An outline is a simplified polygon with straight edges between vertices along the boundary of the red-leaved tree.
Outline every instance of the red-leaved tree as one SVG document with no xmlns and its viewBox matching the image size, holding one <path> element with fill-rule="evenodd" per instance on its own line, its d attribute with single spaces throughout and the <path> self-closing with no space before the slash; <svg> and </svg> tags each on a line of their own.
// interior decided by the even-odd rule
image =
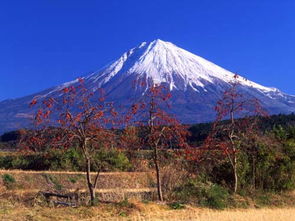
<svg viewBox="0 0 295 221">
<path fill-rule="evenodd" d="M 262 107 L 259 100 L 255 98 L 252 98 L 239 92 L 239 88 L 240 84 L 238 75 L 235 75 L 230 87 L 223 92 L 222 98 L 217 103 L 215 108 L 216 112 L 216 119 L 213 125 L 211 132 L 204 143 L 205 149 L 217 151 L 216 150 L 221 151 L 228 160 L 232 168 L 233 176 L 233 192 L 237 192 L 239 183 L 238 170 L 238 155 L 242 147 L 241 142 L 243 138 L 250 136 L 257 131 L 259 120 L 259 116 L 267 116 L 267 114 Z"/>
<path fill-rule="evenodd" d="M 152 155 L 156 177 L 157 185 L 157 190 L 158 200 L 163 201 L 163 194 L 161 180 L 161 176 L 160 155 L 161 151 L 171 148 L 185 148 L 187 145 L 186 140 L 188 133 L 186 126 L 182 125 L 176 118 L 166 112 L 167 106 L 167 100 L 170 99 L 171 95 L 165 86 L 160 85 L 155 85 L 148 88 L 144 95 L 142 100 L 132 106 L 131 110 L 127 116 L 127 121 L 133 121 L 134 126 L 141 128 L 142 132 L 141 146 L 143 148 L 152 150 Z M 137 145 L 139 140 L 135 139 Z"/>
<path fill-rule="evenodd" d="M 85 162 L 86 179 L 90 197 L 90 203 L 94 204 L 96 196 L 95 191 L 98 181 L 101 166 L 95 162 L 93 158 L 95 152 L 99 149 L 111 147 L 114 142 L 114 134 L 108 128 L 112 127 L 118 114 L 110 104 L 105 105 L 105 101 L 103 91 L 99 89 L 96 94 L 85 88 L 83 79 L 78 79 L 78 84 L 75 86 L 64 87 L 60 92 L 60 96 L 58 96 L 42 99 L 35 99 L 31 102 L 30 106 L 40 106 L 35 116 L 35 130 L 29 130 L 23 137 L 21 144 L 24 148 L 35 151 L 39 151 L 46 146 L 50 148 L 55 148 L 64 149 L 75 146 L 80 149 L 83 154 Z M 94 179 L 91 175 L 91 169 L 94 164 L 97 169 Z"/>
</svg>

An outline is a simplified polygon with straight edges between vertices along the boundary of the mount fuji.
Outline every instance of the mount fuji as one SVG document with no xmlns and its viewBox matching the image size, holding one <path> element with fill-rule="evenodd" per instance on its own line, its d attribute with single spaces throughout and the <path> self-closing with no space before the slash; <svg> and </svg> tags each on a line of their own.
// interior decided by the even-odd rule
<svg viewBox="0 0 295 221">
<path fill-rule="evenodd" d="M 163 84 L 167 86 L 171 92 L 172 113 L 176 115 L 182 122 L 187 123 L 204 122 L 213 120 L 215 116 L 214 107 L 218 99 L 222 96 L 222 92 L 230 87 L 230 83 L 233 79 L 234 73 L 226 70 L 202 58 L 176 46 L 174 44 L 157 39 L 151 42 L 144 42 L 126 52 L 117 60 L 95 72 L 83 77 L 86 87 L 95 93 L 98 89 L 103 88 L 106 94 L 106 99 L 127 106 L 143 95 L 147 88 L 152 84 Z M 61 96 L 61 90 L 65 87 L 78 84 L 78 80 L 74 80 L 29 96 L 11 100 L 7 100 L 0 102 L 0 133 L 7 131 L 29 126 L 31 118 L 36 110 L 29 108 L 30 101 L 34 98 L 40 98 Z M 245 95 L 259 99 L 264 108 L 268 110 L 271 114 L 295 112 L 295 96 L 286 94 L 275 88 L 266 87 L 239 76 L 240 85 L 238 90 Z M 134 82 L 145 82 L 144 87 L 140 87 L 134 86 Z"/>
</svg>

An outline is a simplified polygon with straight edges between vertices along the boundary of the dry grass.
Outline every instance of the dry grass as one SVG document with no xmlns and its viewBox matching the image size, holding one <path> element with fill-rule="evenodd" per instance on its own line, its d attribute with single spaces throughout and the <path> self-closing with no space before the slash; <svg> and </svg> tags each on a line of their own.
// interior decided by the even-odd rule
<svg viewBox="0 0 295 221">
<path fill-rule="evenodd" d="M 64 171 L 42 171 L 24 170 L 6 170 L 0 169 L 0 174 L 8 173 L 11 174 L 58 174 L 77 175 L 84 175 L 87 173 L 85 172 Z M 148 174 L 152 174 L 152 172 L 100 172 L 100 175 L 103 176 L 117 175 L 119 176 L 132 174 L 135 175 Z M 94 172 L 91 172 L 92 175 L 96 175 L 98 173 Z"/>
<path fill-rule="evenodd" d="M 11 170 L 0 170 L 0 198 L 7 198 L 11 196 L 15 199 L 18 198 L 23 201 L 29 198 L 33 198 L 39 191 L 62 193 L 61 194 L 78 191 L 80 193 L 88 192 L 85 179 L 85 174 L 81 172 L 53 171 L 33 171 Z M 142 200 L 146 199 L 150 200 L 154 198 L 155 188 L 150 184 L 151 182 L 150 173 L 142 172 L 144 173 L 124 172 L 112 172 L 108 173 L 101 173 L 98 182 L 98 188 L 96 191 L 99 198 L 103 201 L 120 201 L 126 198 Z M 15 179 L 15 182 L 5 186 L 2 176 L 3 174 L 7 174 L 11 176 Z M 82 198 L 87 201 L 87 198 L 83 197 Z"/>
<path fill-rule="evenodd" d="M 171 210 L 166 206 L 153 203 L 145 204 L 138 202 L 134 202 L 127 206 L 108 204 L 101 204 L 97 207 L 64 208 L 32 207 L 25 207 L 24 205 L 17 203 L 13 203 L 7 200 L 0 200 L 0 220 L 15 221 L 31 221 L 35 220 L 42 221 L 54 221 L 65 220 L 77 221 L 75 220 L 102 221 L 146 221 L 160 220 L 179 221 L 189 221 L 193 220 L 200 221 L 290 221 L 295 220 L 295 208 L 274 208 L 234 210 L 226 210 L 220 211 L 190 207 L 180 210 Z"/>
<path fill-rule="evenodd" d="M 6 189 L 0 178 L 0 220 L 9 221 L 63 221 L 90 220 L 112 221 L 120 220 L 125 221 L 129 220 L 134 221 L 155 220 L 188 221 L 190 220 L 203 221 L 295 221 L 295 208 L 291 208 L 295 202 L 292 197 L 294 194 L 283 196 L 276 200 L 281 203 L 282 199 L 286 204 L 275 203 L 275 198 L 270 198 L 273 205 L 284 206 L 290 207 L 253 209 L 253 205 L 251 209 L 231 209 L 220 211 L 213 210 L 188 206 L 184 209 L 178 210 L 172 210 L 167 206 L 154 203 L 149 203 L 145 204 L 138 201 L 124 203 L 100 204 L 96 207 L 87 207 L 71 208 L 67 207 L 61 208 L 54 208 L 35 206 L 34 207 L 30 204 L 28 199 L 34 196 L 36 191 L 50 189 L 50 185 L 44 174 L 50 175 L 63 186 L 66 187 L 66 191 L 71 191 L 78 187 L 82 191 L 86 191 L 84 176 L 80 173 L 47 171 L 12 171 L 0 170 L 0 175 L 6 173 L 12 174 L 16 180 L 15 187 L 11 189 Z M 115 193 L 120 190 L 118 195 L 123 196 L 115 199 L 125 199 L 125 194 L 133 193 L 155 191 L 149 185 L 149 173 L 106 173 L 101 177 L 100 184 L 101 189 L 97 193 Z M 75 183 L 70 182 L 70 179 L 76 179 Z M 173 178 L 173 183 L 178 181 Z"/>
<path fill-rule="evenodd" d="M 123 193 L 121 192 L 126 193 L 132 192 L 130 193 L 152 192 L 156 192 L 156 188 L 131 188 L 127 189 L 119 188 L 113 188 L 109 189 L 96 189 L 96 193 Z M 27 193 L 28 194 L 34 194 L 39 192 L 41 190 L 39 189 L 29 189 L 27 190 L 22 189 L 18 190 L 5 190 L 5 193 L 8 194 L 12 194 L 19 195 Z M 88 189 L 79 189 L 79 192 L 84 192 L 82 193 L 88 192 Z M 75 189 L 67 189 L 67 192 L 74 192 L 77 190 Z M 1 197 L 1 193 L 0 195 Z"/>
<path fill-rule="evenodd" d="M 159 212 L 149 214 L 144 218 L 139 215 L 135 218 L 130 219 L 133 220 L 158 220 L 181 221 L 187 221 L 191 220 L 202 221 L 288 221 L 295 220 L 295 209 L 293 208 L 288 209 L 288 208 L 281 209 L 275 208 L 277 209 L 255 209 L 235 210 L 231 210 L 217 211 L 206 209 L 189 209 L 191 210 L 186 209 L 181 211 Z"/>
<path fill-rule="evenodd" d="M 1 177 L 2 174 L 8 174 L 14 177 L 16 181 L 16 185 L 14 185 L 13 190 L 48 190 L 54 188 L 52 181 L 59 184 L 66 189 L 86 189 L 85 173 L 81 172 L 57 171 L 34 171 L 12 170 L 0 170 L 0 194 L 1 192 L 1 186 L 3 185 Z M 104 172 L 100 174 L 98 185 L 99 189 L 112 189 L 116 188 L 123 189 L 132 189 L 151 188 L 150 181 L 151 183 L 151 174 L 146 172 Z M 96 175 L 96 173 L 93 173 L 92 176 Z"/>
</svg>

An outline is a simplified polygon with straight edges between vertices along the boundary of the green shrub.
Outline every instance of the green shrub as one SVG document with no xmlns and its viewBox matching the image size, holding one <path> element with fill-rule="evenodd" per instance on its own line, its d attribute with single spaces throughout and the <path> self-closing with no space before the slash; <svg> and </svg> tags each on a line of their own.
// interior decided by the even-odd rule
<svg viewBox="0 0 295 221">
<path fill-rule="evenodd" d="M 70 148 L 66 150 L 55 150 L 57 149 L 50 150 L 44 153 L 43 156 L 45 159 L 45 165 L 48 165 L 48 169 L 51 170 L 62 170 L 75 171 L 84 170 L 83 164 L 84 162 L 82 157 L 82 153 L 78 150 L 74 148 Z"/>
<path fill-rule="evenodd" d="M 28 167 L 30 163 L 30 161 L 26 158 L 22 156 L 16 156 L 16 157 L 12 159 L 11 164 L 12 168 L 17 169 L 23 169 L 28 168 Z"/>
<path fill-rule="evenodd" d="M 228 205 L 228 201 L 229 195 L 228 191 L 224 188 L 216 184 L 213 184 L 213 185 L 203 192 L 204 196 L 204 199 L 199 203 L 202 205 L 207 206 L 211 208 L 218 209 L 223 209 Z"/>
<path fill-rule="evenodd" d="M 96 163 L 97 167 L 99 165 L 101 170 L 104 171 L 117 171 L 115 170 L 124 171 L 128 171 L 132 166 L 129 160 L 124 153 L 114 149 L 110 150 L 100 150 L 96 153 L 93 161 L 95 162 L 94 165 L 94 170 L 98 169 L 95 165 Z"/>
<path fill-rule="evenodd" d="M 167 205 L 172 209 L 176 210 L 180 209 L 184 209 L 185 207 L 185 205 L 179 202 L 174 202 Z"/>
<path fill-rule="evenodd" d="M 284 144 L 268 145 L 264 144 L 260 144 L 258 153 L 257 154 L 256 175 L 255 179 L 256 183 L 256 187 L 261 190 L 272 191 L 276 191 L 293 190 L 295 187 L 295 144 L 294 146 L 283 143 Z"/>
<path fill-rule="evenodd" d="M 237 155 L 238 167 L 238 189 L 245 191 L 261 190 L 262 191 L 283 191 L 295 189 L 295 142 L 293 142 L 293 131 L 287 133 L 282 127 L 280 130 L 275 132 L 275 136 L 280 136 L 279 141 L 270 135 L 258 137 L 253 140 L 245 138 L 241 144 L 241 149 Z M 212 182 L 223 186 L 232 190 L 233 184 L 233 170 L 229 161 L 226 159 L 215 164 L 212 170 L 208 174 L 209 178 Z"/>
<path fill-rule="evenodd" d="M 123 217 L 127 217 L 128 215 L 129 214 L 125 211 L 120 211 L 119 214 L 119 216 Z"/>
<path fill-rule="evenodd" d="M 75 177 L 70 177 L 68 178 L 71 183 L 75 184 L 77 182 L 77 178 Z"/>
<path fill-rule="evenodd" d="M 272 204 L 271 197 L 269 194 L 265 193 L 261 194 L 258 194 L 258 195 L 255 199 L 256 204 L 259 206 L 268 206 Z"/>
<path fill-rule="evenodd" d="M 6 187 L 10 189 L 11 188 L 12 188 L 15 182 L 16 182 L 14 177 L 12 175 L 8 174 L 3 174 L 2 177 L 3 182 Z"/>
<path fill-rule="evenodd" d="M 13 156 L 5 155 L 1 155 L 0 158 L 0 168 L 3 169 L 11 169 L 13 168 L 12 165 Z"/>
<path fill-rule="evenodd" d="M 125 199 L 117 203 L 118 206 L 121 207 L 131 208 L 135 206 L 133 204 L 129 202 L 127 198 L 125 198 Z"/>
<path fill-rule="evenodd" d="M 23 155 L 0 155 L 0 168 L 5 169 L 12 169 L 35 170 L 56 170 L 79 171 L 85 171 L 85 161 L 83 155 L 81 151 L 74 148 L 70 148 L 66 150 L 60 150 L 52 149 L 45 152 L 39 153 L 34 153 Z M 92 160 L 93 164 L 91 169 L 95 170 L 99 169 L 103 171 L 112 171 L 116 170 L 121 171 L 126 171 L 130 170 L 132 166 L 125 154 L 115 149 L 110 150 L 99 150 L 93 153 L 93 158 Z"/>
<path fill-rule="evenodd" d="M 217 184 L 215 184 L 208 182 L 203 182 L 200 178 L 198 179 L 191 179 L 186 183 L 180 187 L 176 188 L 174 194 L 179 201 L 184 202 L 194 203 L 199 204 L 197 205 L 218 209 L 222 209 L 226 207 L 228 203 L 229 198 L 229 194 L 227 190 L 221 186 Z"/>
</svg>

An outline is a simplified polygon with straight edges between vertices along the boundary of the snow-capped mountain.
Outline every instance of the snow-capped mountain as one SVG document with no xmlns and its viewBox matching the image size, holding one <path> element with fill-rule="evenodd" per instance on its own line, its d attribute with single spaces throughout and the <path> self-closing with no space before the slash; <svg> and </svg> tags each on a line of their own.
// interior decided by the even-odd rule
<svg viewBox="0 0 295 221">
<path fill-rule="evenodd" d="M 83 77 L 86 87 L 94 92 L 101 88 L 105 90 L 107 99 L 126 106 L 142 95 L 150 84 L 166 84 L 172 93 L 172 107 L 171 111 L 181 120 L 186 123 L 201 122 L 208 121 L 214 119 L 214 106 L 224 90 L 228 88 L 233 79 L 234 73 L 226 70 L 202 58 L 176 46 L 172 43 L 163 41 L 159 39 L 151 42 L 143 42 L 137 47 L 131 49 L 125 53 L 117 60 L 97 71 L 87 76 Z M 0 131 L 5 131 L 14 129 L 25 126 L 29 124 L 29 119 L 34 110 L 29 108 L 28 103 L 35 97 L 60 96 L 63 88 L 68 86 L 77 84 L 78 80 L 74 80 L 36 94 L 17 99 L 0 102 Z M 266 109 L 271 113 L 284 113 L 295 112 L 295 96 L 285 94 L 275 88 L 271 88 L 263 86 L 239 76 L 240 87 L 240 91 L 246 95 L 258 98 Z M 135 82 L 145 82 L 144 87 L 133 83 Z"/>
</svg>

